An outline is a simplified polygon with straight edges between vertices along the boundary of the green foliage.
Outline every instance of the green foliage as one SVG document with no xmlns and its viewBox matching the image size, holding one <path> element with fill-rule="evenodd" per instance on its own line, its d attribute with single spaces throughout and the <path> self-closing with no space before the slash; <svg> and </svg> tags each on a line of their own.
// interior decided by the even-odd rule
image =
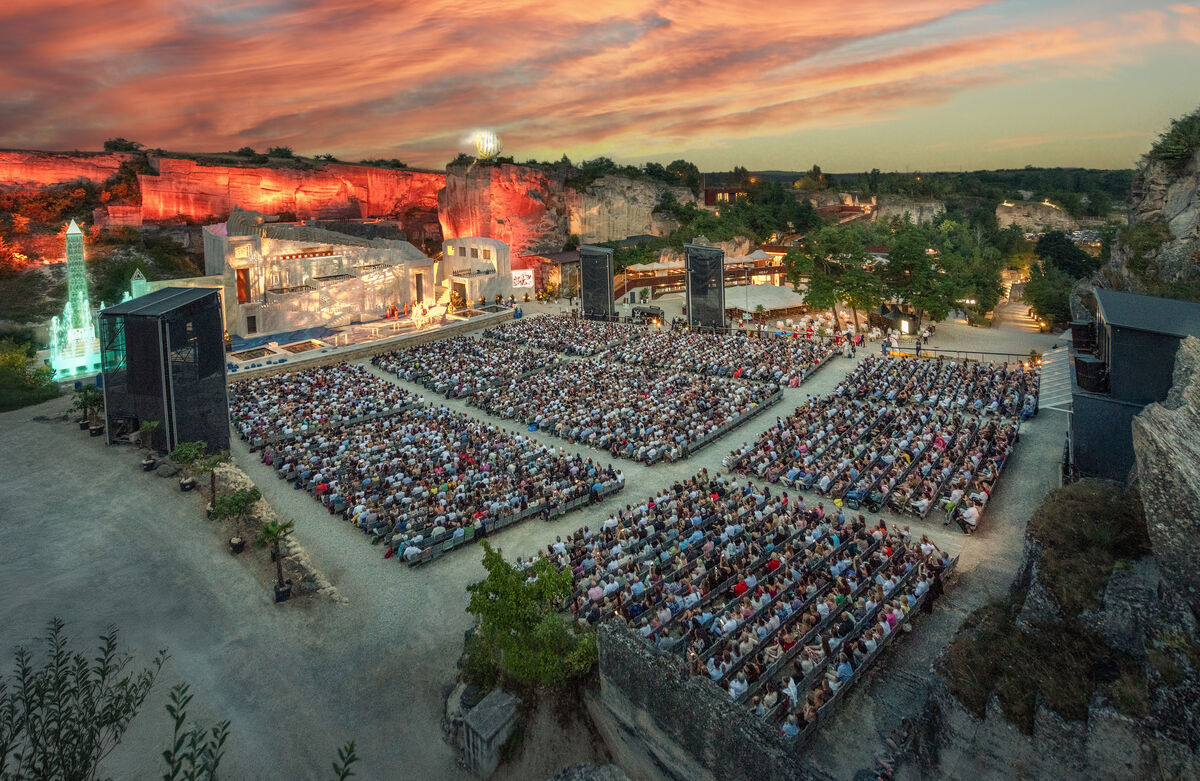
<svg viewBox="0 0 1200 781">
<path fill-rule="evenodd" d="M 290 521 L 284 522 L 268 521 L 261 526 L 258 532 L 257 543 L 260 547 L 269 547 L 276 565 L 277 577 L 277 586 L 282 589 L 285 585 L 280 549 L 282 542 L 294 532 L 294 522 Z M 253 491 L 257 492 L 257 487 Z"/>
<path fill-rule="evenodd" d="M 1148 222 L 1133 223 L 1120 228 L 1116 236 L 1129 253 L 1128 265 L 1132 273 L 1144 280 L 1154 279 L 1154 267 L 1149 255 L 1157 252 L 1162 245 L 1171 239 L 1169 228 L 1165 220 L 1161 218 Z"/>
<path fill-rule="evenodd" d="M 212 503 L 211 519 L 219 521 L 228 519 L 240 522 L 252 513 L 255 504 L 262 498 L 261 493 L 257 487 L 252 486 L 248 488 L 240 488 L 221 495 L 215 498 Z M 264 524 L 264 529 L 271 524 Z M 263 531 L 260 528 L 260 539 Z"/>
<path fill-rule="evenodd" d="M 355 775 L 351 768 L 355 764 L 359 761 L 356 751 L 356 745 L 354 741 L 350 741 L 338 750 L 338 760 L 332 765 L 333 769 L 335 781 L 343 781 Z"/>
<path fill-rule="evenodd" d="M 201 440 L 193 441 L 181 442 L 173 449 L 169 455 L 172 460 L 186 469 L 189 469 L 207 455 L 207 443 Z"/>
<path fill-rule="evenodd" d="M 1185 676 L 1181 667 L 1165 652 L 1155 648 L 1150 648 L 1147 653 L 1150 663 L 1159 674 L 1165 684 L 1172 687 L 1177 686 L 1184 681 Z"/>
<path fill-rule="evenodd" d="M 224 755 L 224 745 L 228 737 L 230 722 L 226 720 L 205 729 L 196 724 L 187 725 L 187 707 L 193 699 L 186 684 L 179 684 L 171 689 L 166 709 L 173 721 L 173 733 L 171 745 L 162 754 L 167 767 L 162 781 L 215 781 L 220 762 Z"/>
<path fill-rule="evenodd" d="M 93 384 L 85 384 L 74 391 L 74 399 L 69 411 L 79 413 L 90 420 L 104 407 L 104 398 L 103 391 Z"/>
<path fill-rule="evenodd" d="M 1172 120 L 1169 128 L 1161 134 L 1149 152 L 1151 158 L 1164 162 L 1175 172 L 1181 171 L 1200 148 L 1200 108 L 1185 116 Z"/>
<path fill-rule="evenodd" d="M 266 152 L 267 157 L 286 158 L 292 158 L 295 156 L 291 147 L 285 146 L 279 146 L 277 147 L 269 147 Z"/>
<path fill-rule="evenodd" d="M 131 141 L 121 137 L 107 139 L 102 146 L 106 152 L 136 152 L 142 149 L 143 145 L 137 142 Z"/>
<path fill-rule="evenodd" d="M 1119 678 L 1113 683 L 1111 694 L 1113 703 L 1119 712 L 1131 718 L 1142 718 L 1149 714 L 1149 700 L 1146 676 L 1136 670 L 1130 670 L 1121 674 Z"/>
<path fill-rule="evenodd" d="M 1023 598 L 989 604 L 967 618 L 945 654 L 944 669 L 951 694 L 981 719 L 991 695 L 997 695 L 1005 717 L 1027 735 L 1032 733 L 1036 708 L 1039 701 L 1067 720 L 1086 721 L 1091 700 L 1098 689 L 1120 697 L 1120 706 L 1136 708 L 1137 685 L 1130 686 L 1142 672 L 1134 659 L 1105 645 L 1103 640 L 1082 627 L 1066 622 L 1037 623 L 1026 628 L 1014 620 Z M 1116 671 L 1115 683 L 1108 685 L 1109 671 Z"/>
<path fill-rule="evenodd" d="M 577 249 L 580 245 L 581 240 L 579 234 L 570 234 L 563 247 L 564 252 Z"/>
<path fill-rule="evenodd" d="M 549 560 L 540 559 L 528 570 L 519 572 L 485 541 L 483 561 L 488 576 L 467 588 L 470 598 L 467 610 L 476 617 L 478 639 L 472 650 L 489 654 L 496 668 L 504 675 L 522 684 L 551 686 L 562 685 L 590 673 L 597 661 L 595 638 L 590 632 L 577 633 L 560 609 L 572 590 L 572 578 L 569 571 L 557 569 Z"/>
<path fill-rule="evenodd" d="M 1036 315 L 1050 323 L 1062 324 L 1070 321 L 1070 309 L 1069 296 L 1074 283 L 1073 279 L 1055 267 L 1036 262 L 1030 269 L 1030 277 L 1024 288 L 1024 299 L 1034 311 Z"/>
<path fill-rule="evenodd" d="M 54 398 L 58 395 L 58 388 L 52 378 L 52 370 L 47 367 L 34 367 L 30 357 L 32 348 L 29 342 L 18 343 L 5 339 L 0 339 L 0 412 L 8 411 Z"/>
<path fill-rule="evenodd" d="M 362 160 L 357 164 L 377 167 L 395 169 L 404 169 L 408 167 L 406 163 L 394 158 L 390 159 L 366 159 Z M 331 158 L 331 156 L 326 156 Z"/>
<path fill-rule="evenodd" d="M 125 732 L 147 698 L 167 657 L 161 650 L 150 665 L 140 670 L 129 670 L 133 656 L 120 650 L 117 630 L 110 627 L 100 638 L 95 657 L 89 659 L 84 653 L 71 651 L 61 618 L 50 620 L 45 640 L 45 660 L 40 666 L 26 647 L 16 648 L 13 672 L 0 682 L 0 778 L 72 780 L 96 778 L 99 763 L 119 744 Z"/>
<path fill-rule="evenodd" d="M 1081 249 L 1061 231 L 1051 231 L 1041 236 L 1036 243 L 1035 252 L 1040 259 L 1053 265 L 1073 279 L 1079 279 L 1089 276 L 1099 268 L 1099 260 L 1090 256 Z"/>
<path fill-rule="evenodd" d="M 249 158 L 257 156 L 258 153 L 253 148 L 248 146 L 243 147 L 238 149 L 234 154 L 240 156 Z"/>
<path fill-rule="evenodd" d="M 1101 596 L 1116 560 L 1135 559 L 1149 552 L 1150 544 L 1140 500 L 1135 491 L 1126 491 L 1112 484 L 1095 481 L 1081 481 L 1055 490 L 1046 497 L 1032 516 L 1029 532 L 1042 546 L 1040 578 L 1066 616 L 1073 617 L 1085 610 L 1097 609 L 1102 606 Z"/>
</svg>

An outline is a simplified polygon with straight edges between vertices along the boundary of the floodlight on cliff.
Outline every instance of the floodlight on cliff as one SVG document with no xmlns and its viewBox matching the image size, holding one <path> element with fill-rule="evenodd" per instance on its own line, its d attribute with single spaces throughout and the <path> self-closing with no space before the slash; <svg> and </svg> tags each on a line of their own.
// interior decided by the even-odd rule
<svg viewBox="0 0 1200 781">
<path fill-rule="evenodd" d="M 474 143 L 477 154 L 480 159 L 489 159 L 497 157 L 500 153 L 502 148 L 500 140 L 497 134 L 489 130 L 483 130 L 475 132 Z"/>
</svg>

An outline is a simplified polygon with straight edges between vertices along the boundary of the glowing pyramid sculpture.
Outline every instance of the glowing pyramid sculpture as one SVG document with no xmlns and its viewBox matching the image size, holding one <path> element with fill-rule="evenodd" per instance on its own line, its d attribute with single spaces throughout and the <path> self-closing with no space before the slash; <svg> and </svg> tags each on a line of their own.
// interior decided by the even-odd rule
<svg viewBox="0 0 1200 781">
<path fill-rule="evenodd" d="M 50 364 L 54 371 L 55 380 L 97 372 L 100 368 L 100 349 L 88 295 L 86 266 L 83 251 L 83 234 L 73 219 L 66 231 L 68 297 L 61 316 L 52 317 L 50 325 Z"/>
</svg>

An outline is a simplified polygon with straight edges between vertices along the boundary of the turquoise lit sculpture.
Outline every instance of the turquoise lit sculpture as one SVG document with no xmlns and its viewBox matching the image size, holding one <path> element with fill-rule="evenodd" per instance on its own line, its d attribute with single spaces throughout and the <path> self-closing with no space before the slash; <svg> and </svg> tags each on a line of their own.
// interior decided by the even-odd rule
<svg viewBox="0 0 1200 781">
<path fill-rule="evenodd" d="M 50 364 L 57 379 L 98 371 L 100 367 L 100 350 L 88 294 L 86 266 L 83 251 L 83 234 L 73 219 L 66 232 L 68 298 L 64 306 L 62 315 L 53 317 L 50 324 Z"/>
</svg>

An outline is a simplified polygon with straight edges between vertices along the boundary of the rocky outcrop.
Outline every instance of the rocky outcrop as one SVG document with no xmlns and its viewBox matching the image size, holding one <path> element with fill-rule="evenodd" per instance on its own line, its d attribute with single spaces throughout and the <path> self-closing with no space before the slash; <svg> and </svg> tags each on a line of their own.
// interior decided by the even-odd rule
<svg viewBox="0 0 1200 781">
<path fill-rule="evenodd" d="M 1200 602 L 1200 560 L 1195 553 L 1195 542 L 1200 534 L 1200 339 L 1189 337 L 1181 342 L 1176 356 L 1173 386 L 1165 402 L 1149 405 L 1133 419 L 1133 440 L 1136 457 L 1136 473 L 1145 507 L 1151 544 L 1165 576 L 1176 589 L 1186 594 L 1194 602 Z"/>
<path fill-rule="evenodd" d="M 513 258 L 532 253 L 561 251 L 568 238 L 568 223 L 564 175 L 535 168 L 506 164 L 493 165 L 473 163 L 469 165 L 450 165 L 447 170 L 444 189 L 437 195 L 438 211 L 443 237 L 448 238 L 479 236 L 501 240 L 509 244 Z"/>
<path fill-rule="evenodd" d="M 307 170 L 261 167 L 236 167 L 203 165 L 188 159 L 162 158 L 157 161 L 157 174 L 139 175 L 143 220 L 167 220 L 182 216 L 194 219 L 223 218 L 236 206 L 269 214 L 291 213 L 298 218 L 355 218 L 385 216 L 399 217 L 410 211 L 431 212 L 437 209 L 437 195 L 446 178 L 439 173 L 398 170 L 343 164 L 323 164 Z"/>
<path fill-rule="evenodd" d="M 1021 202 L 1013 203 L 1005 202 L 996 207 L 995 215 L 1000 227 L 1016 226 L 1033 232 L 1070 231 L 1077 229 L 1077 222 L 1057 206 L 1041 202 Z"/>
<path fill-rule="evenodd" d="M 128 153 L 67 154 L 35 151 L 0 151 L 0 187 L 15 188 L 44 187 L 76 181 L 90 181 L 100 185 L 110 178 L 123 163 L 134 157 Z"/>
<path fill-rule="evenodd" d="M 665 192 L 670 191 L 680 204 L 696 204 L 696 198 L 688 188 L 674 187 L 659 183 L 616 176 L 602 176 L 581 190 L 567 189 L 566 202 L 568 211 L 569 233 L 576 235 L 585 243 L 597 243 L 617 240 L 636 235 L 666 235 L 679 226 L 669 216 L 655 213 L 656 208 Z"/>
<path fill-rule="evenodd" d="M 880 196 L 877 201 L 875 220 L 890 220 L 894 218 L 903 218 L 915 224 L 921 224 L 933 221 L 945 213 L 945 204 L 940 201 L 919 201 L 893 196 Z"/>
<path fill-rule="evenodd" d="M 1092 280 L 1096 286 L 1130 290 L 1136 292 L 1161 293 L 1163 286 L 1189 285 L 1192 289 L 1191 298 L 1200 283 L 1200 150 L 1177 172 L 1161 161 L 1145 156 L 1140 162 L 1133 186 L 1129 226 L 1113 244 L 1109 262 Z"/>
</svg>

